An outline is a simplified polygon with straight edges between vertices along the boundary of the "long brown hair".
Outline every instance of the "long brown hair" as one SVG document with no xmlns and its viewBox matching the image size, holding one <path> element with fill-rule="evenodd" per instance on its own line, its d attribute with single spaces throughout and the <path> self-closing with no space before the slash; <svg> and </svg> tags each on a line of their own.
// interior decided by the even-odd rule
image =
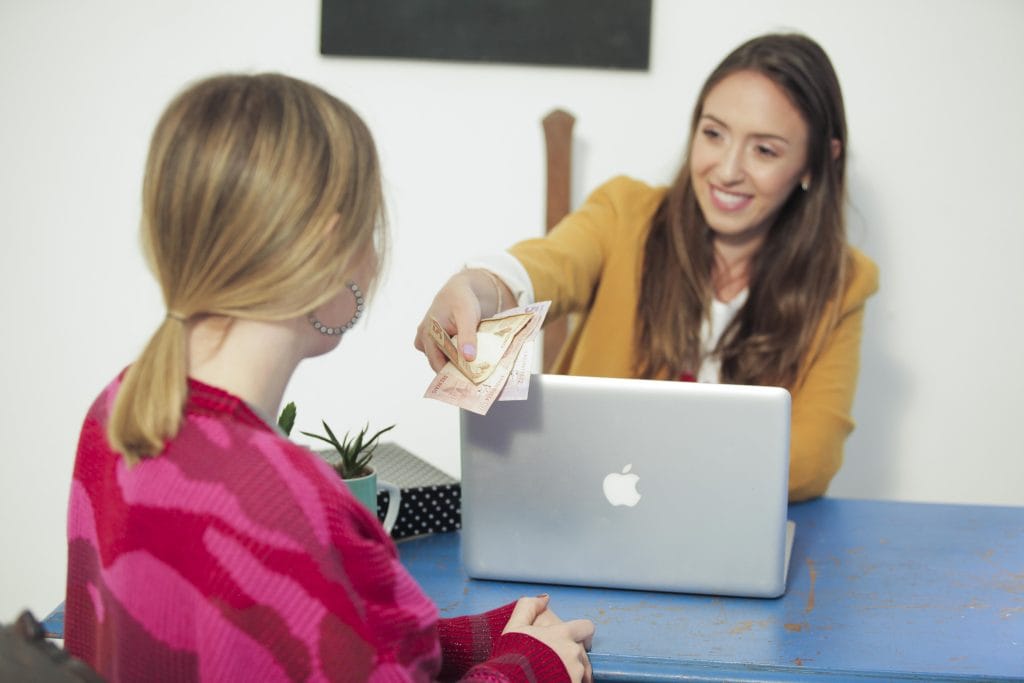
<svg viewBox="0 0 1024 683">
<path fill-rule="evenodd" d="M 356 258 L 371 252 L 382 258 L 385 235 L 380 173 L 376 151 L 369 129 L 346 104 L 311 84 L 278 74 L 216 76 L 199 82 L 177 96 L 163 114 L 152 137 L 143 186 L 142 241 L 147 260 L 160 285 L 168 314 L 123 378 L 106 430 L 110 444 L 130 462 L 159 453 L 180 427 L 187 388 L 186 319 L 211 315 L 264 320 L 284 320 L 307 313 L 339 293 Z"/>
<path fill-rule="evenodd" d="M 687 151 L 681 169 L 654 216 L 645 245 L 637 328 L 637 371 L 640 376 L 674 376 L 685 371 L 696 375 L 701 363 L 701 325 L 710 317 L 712 253 L 711 231 L 696 200 L 690 172 L 690 148 L 708 94 L 723 78 L 740 71 L 754 71 L 767 77 L 783 90 L 801 113 L 809 130 L 807 168 L 812 178 L 809 191 L 796 188 L 780 212 L 751 266 L 747 301 L 724 332 L 715 353 L 721 361 L 721 382 L 790 386 L 796 381 L 801 362 L 808 353 L 829 300 L 837 296 L 845 280 L 848 259 L 843 211 L 845 197 L 846 122 L 840 85 L 828 56 L 816 42 L 799 34 L 770 34 L 749 40 L 728 55 L 706 80 L 694 108 Z M 838 157 L 833 157 L 832 139 L 839 141 Z"/>
</svg>

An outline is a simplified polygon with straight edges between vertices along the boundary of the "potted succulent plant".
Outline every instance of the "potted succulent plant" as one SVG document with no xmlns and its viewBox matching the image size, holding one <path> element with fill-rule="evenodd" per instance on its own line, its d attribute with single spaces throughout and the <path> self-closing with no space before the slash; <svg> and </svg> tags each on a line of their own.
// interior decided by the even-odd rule
<svg viewBox="0 0 1024 683">
<path fill-rule="evenodd" d="M 327 436 L 304 431 L 300 433 L 329 444 L 335 448 L 339 458 L 332 466 L 344 480 L 349 481 L 359 479 L 372 474 L 373 468 L 369 466 L 379 438 L 382 434 L 394 428 L 395 424 L 382 429 L 368 439 L 365 438 L 369 428 L 368 423 L 354 438 L 347 433 L 339 440 L 326 422 L 321 421 Z"/>
<path fill-rule="evenodd" d="M 345 482 L 349 489 L 372 513 L 376 514 L 378 488 L 387 490 L 389 494 L 388 510 L 384 523 L 385 528 L 389 533 L 396 519 L 402 493 L 398 487 L 388 483 L 379 481 L 375 470 L 370 464 L 380 436 L 397 426 L 391 425 L 380 430 L 367 439 L 369 424 L 354 436 L 348 432 L 339 440 L 326 421 L 321 420 L 326 435 L 303 431 L 299 433 L 331 445 L 334 451 L 323 451 L 324 458 Z M 282 411 L 278 419 L 278 426 L 286 435 L 290 435 L 293 428 L 297 411 L 294 402 L 289 402 Z"/>
</svg>

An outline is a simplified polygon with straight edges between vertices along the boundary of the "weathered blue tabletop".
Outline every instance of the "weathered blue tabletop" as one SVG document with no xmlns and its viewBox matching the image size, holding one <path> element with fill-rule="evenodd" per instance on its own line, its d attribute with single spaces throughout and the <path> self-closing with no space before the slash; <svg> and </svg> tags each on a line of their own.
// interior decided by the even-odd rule
<svg viewBox="0 0 1024 683">
<path fill-rule="evenodd" d="M 483 611 L 526 595 L 550 592 L 553 609 L 564 618 L 590 617 L 598 626 L 590 656 L 597 680 L 713 680 L 766 681 L 815 678 L 838 680 L 1024 680 L 1024 508 L 861 501 L 825 498 L 789 508 L 797 527 L 786 596 L 775 600 L 746 599 L 469 580 L 461 567 L 459 533 L 439 534 L 400 543 L 401 559 L 447 617 Z"/>
</svg>

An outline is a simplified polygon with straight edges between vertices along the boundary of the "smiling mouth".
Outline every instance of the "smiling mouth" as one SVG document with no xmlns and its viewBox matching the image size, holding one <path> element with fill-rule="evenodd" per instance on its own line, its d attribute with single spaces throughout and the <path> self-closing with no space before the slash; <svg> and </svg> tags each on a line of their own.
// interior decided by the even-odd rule
<svg viewBox="0 0 1024 683">
<path fill-rule="evenodd" d="M 727 211 L 735 211 L 744 208 L 752 199 L 752 195 L 746 194 L 741 194 L 729 192 L 712 185 L 710 188 L 710 196 L 714 205 L 720 210 Z"/>
</svg>

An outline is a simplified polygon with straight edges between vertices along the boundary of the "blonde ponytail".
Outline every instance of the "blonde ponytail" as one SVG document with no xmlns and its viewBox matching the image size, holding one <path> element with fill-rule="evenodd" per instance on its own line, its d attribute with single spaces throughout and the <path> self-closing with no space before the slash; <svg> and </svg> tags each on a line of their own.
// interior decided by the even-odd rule
<svg viewBox="0 0 1024 683">
<path fill-rule="evenodd" d="M 127 370 L 120 385 L 107 426 L 107 439 L 113 449 L 124 456 L 128 464 L 134 464 L 142 458 L 158 455 L 163 449 L 166 441 L 178 434 L 187 393 L 187 371 L 186 329 L 183 321 L 168 316 L 150 339 L 140 356 Z"/>
</svg>

